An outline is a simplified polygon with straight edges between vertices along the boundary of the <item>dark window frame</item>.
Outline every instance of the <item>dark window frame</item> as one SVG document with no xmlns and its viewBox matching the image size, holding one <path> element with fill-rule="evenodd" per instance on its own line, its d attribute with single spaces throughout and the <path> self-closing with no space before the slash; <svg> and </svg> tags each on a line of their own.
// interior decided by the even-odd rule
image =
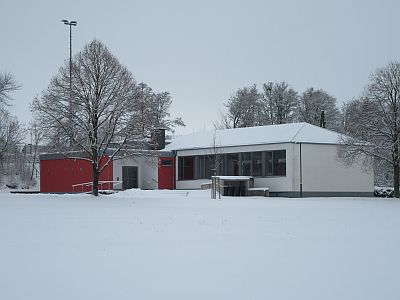
<svg viewBox="0 0 400 300">
<path fill-rule="evenodd" d="M 195 156 L 182 156 L 178 157 L 178 180 L 194 180 L 195 178 Z M 191 175 L 190 173 L 191 170 Z"/>
<path fill-rule="evenodd" d="M 230 162 L 237 161 L 238 175 L 243 175 L 243 162 L 250 163 L 250 176 L 257 177 L 287 177 L 287 153 L 286 149 L 279 149 L 277 150 L 242 152 L 222 153 L 218 155 L 222 162 L 219 166 L 219 170 L 216 171 L 221 175 L 228 175 L 228 166 Z M 191 156 L 179 156 L 177 161 L 178 163 L 178 180 L 210 179 L 212 174 L 210 163 L 210 155 L 193 155 Z M 258 166 L 258 171 L 255 175 L 255 166 Z M 261 160 L 261 164 L 255 162 Z M 191 164 L 185 165 L 191 160 Z M 234 169 L 232 169 L 230 173 L 234 172 Z M 188 170 L 192 173 L 188 174 Z"/>
<path fill-rule="evenodd" d="M 287 153 L 286 149 L 279 149 L 281 150 L 277 150 L 265 151 L 265 156 L 264 160 L 265 170 L 264 177 L 286 177 L 287 171 L 286 173 L 287 163 L 286 165 L 287 159 Z M 284 155 L 279 157 L 278 153 L 284 153 Z"/>
</svg>

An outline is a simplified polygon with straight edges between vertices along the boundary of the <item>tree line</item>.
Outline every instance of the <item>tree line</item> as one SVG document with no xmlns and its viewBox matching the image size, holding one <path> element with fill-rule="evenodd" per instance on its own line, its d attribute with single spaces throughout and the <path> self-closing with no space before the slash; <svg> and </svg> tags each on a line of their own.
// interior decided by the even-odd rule
<svg viewBox="0 0 400 300">
<path fill-rule="evenodd" d="M 22 183 L 30 185 L 31 177 L 29 181 L 29 173 L 26 162 L 25 157 L 22 155 L 20 147 L 25 134 L 23 125 L 18 121 L 17 117 L 12 115 L 9 109 L 12 103 L 12 93 L 21 88 L 12 74 L 8 73 L 0 73 L 0 186 L 2 185 L 5 177 L 9 178 L 12 181 L 7 184 L 14 184 L 16 174 L 20 175 Z"/>
<path fill-rule="evenodd" d="M 271 82 L 262 84 L 262 90 L 259 90 L 255 84 L 251 86 L 238 89 L 228 100 L 225 104 L 227 111 L 224 113 L 220 111 L 218 121 L 214 123 L 216 128 L 236 128 L 280 124 L 296 122 L 305 122 L 316 125 L 320 125 L 321 121 L 321 114 L 323 114 L 324 123 L 324 127 L 335 130 L 340 130 L 342 120 L 341 115 L 341 109 L 337 107 L 336 99 L 325 91 L 320 89 L 309 88 L 301 94 L 290 87 L 288 83 L 283 82 Z"/>
<path fill-rule="evenodd" d="M 371 74 L 368 82 L 362 94 L 338 107 L 336 99 L 325 91 L 321 89 L 309 88 L 300 94 L 289 86 L 287 82 L 264 83 L 261 91 L 254 85 L 238 89 L 225 103 L 226 112 L 220 112 L 218 121 L 214 124 L 216 128 L 231 128 L 257 126 L 298 122 L 304 122 L 334 130 L 342 134 L 340 150 L 338 154 L 344 163 L 351 164 L 362 161 L 367 166 L 373 166 L 376 185 L 389 185 L 394 187 L 394 196 L 399 198 L 400 168 L 400 62 L 391 62 L 385 66 L 380 68 Z"/>
</svg>

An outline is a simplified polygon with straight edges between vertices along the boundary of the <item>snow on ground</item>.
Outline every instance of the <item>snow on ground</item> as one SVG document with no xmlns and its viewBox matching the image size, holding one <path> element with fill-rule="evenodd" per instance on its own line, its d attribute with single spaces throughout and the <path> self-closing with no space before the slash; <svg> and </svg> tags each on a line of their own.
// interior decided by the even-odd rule
<svg viewBox="0 0 400 300">
<path fill-rule="evenodd" d="M 318 198 L 298 199 L 253 197 L 243 198 L 225 197 L 221 200 L 210 200 L 209 191 L 144 191 L 132 190 L 109 196 L 94 197 L 87 195 L 14 195 L 4 192 L 0 193 L 0 299 L 230 299 L 400 299 L 400 258 L 400 201 L 392 199 L 354 198 Z"/>
</svg>

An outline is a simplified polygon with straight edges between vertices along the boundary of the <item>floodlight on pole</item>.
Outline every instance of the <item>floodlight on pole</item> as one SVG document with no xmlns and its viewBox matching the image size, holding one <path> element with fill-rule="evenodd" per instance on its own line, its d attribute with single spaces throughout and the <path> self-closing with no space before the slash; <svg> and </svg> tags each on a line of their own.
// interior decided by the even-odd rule
<svg viewBox="0 0 400 300">
<path fill-rule="evenodd" d="M 69 56 L 69 89 L 71 116 L 71 127 L 72 125 L 72 26 L 76 26 L 77 25 L 77 21 L 69 21 L 64 19 L 60 21 L 64 23 L 62 24 L 68 25 L 70 30 Z M 72 146 L 72 141 L 71 139 L 71 145 L 69 146 Z M 72 131 L 71 134 L 73 134 Z"/>
</svg>

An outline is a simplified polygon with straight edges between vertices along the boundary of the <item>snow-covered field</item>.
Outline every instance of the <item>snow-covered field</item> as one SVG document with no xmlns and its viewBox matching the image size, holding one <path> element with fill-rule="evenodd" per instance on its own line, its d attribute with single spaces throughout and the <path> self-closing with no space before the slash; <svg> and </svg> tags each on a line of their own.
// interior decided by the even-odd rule
<svg viewBox="0 0 400 300">
<path fill-rule="evenodd" d="M 225 197 L 221 200 L 210 200 L 209 191 L 144 191 L 132 190 L 109 196 L 94 197 L 87 195 L 16 195 L 0 192 L 0 299 L 29 299 L 52 300 L 69 299 L 260 299 L 400 299 L 400 201 L 393 199 L 353 198 L 319 198 L 297 199 L 275 198 L 235 198 Z"/>
</svg>

